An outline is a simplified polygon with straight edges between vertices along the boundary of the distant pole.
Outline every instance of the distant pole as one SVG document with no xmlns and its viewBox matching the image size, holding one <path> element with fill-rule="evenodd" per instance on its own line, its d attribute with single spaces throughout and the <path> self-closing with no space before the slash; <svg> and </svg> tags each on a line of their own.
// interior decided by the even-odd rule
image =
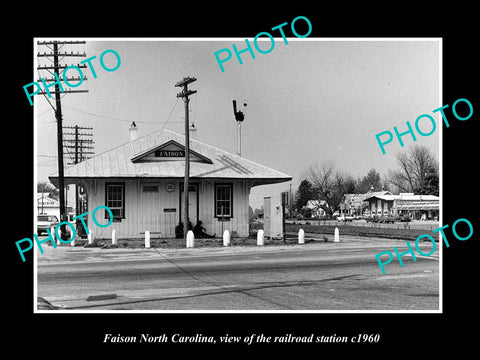
<svg viewBox="0 0 480 360">
<path fill-rule="evenodd" d="M 79 160 L 78 155 L 78 139 L 79 135 L 78 130 L 78 125 L 75 125 L 75 140 L 74 138 L 75 148 L 75 164 L 78 164 Z M 75 212 L 77 216 L 79 213 L 79 189 L 78 184 L 75 184 Z"/>
<path fill-rule="evenodd" d="M 286 243 L 286 235 L 285 216 L 285 209 L 287 192 L 282 192 L 281 194 L 281 198 L 282 216 L 282 228 L 283 242 Z"/>
<path fill-rule="evenodd" d="M 240 157 L 241 155 L 241 122 L 239 121 L 237 121 L 237 153 Z"/>
<path fill-rule="evenodd" d="M 289 186 L 289 211 L 291 211 L 292 207 L 292 183 L 290 183 Z"/>
<path fill-rule="evenodd" d="M 221 209 L 221 220 L 222 218 L 221 223 L 222 225 L 221 230 L 222 235 L 224 231 L 224 208 L 222 204 Z"/>
<path fill-rule="evenodd" d="M 189 151 L 189 113 L 188 106 L 189 100 L 188 96 L 196 93 L 196 90 L 188 90 L 188 84 L 197 80 L 193 77 L 187 77 L 180 81 L 175 84 L 176 87 L 183 87 L 182 92 L 178 93 L 176 97 L 180 97 L 184 100 L 185 108 L 185 167 L 184 190 L 184 207 L 183 211 L 184 227 L 184 232 L 185 240 L 187 239 L 189 216 L 188 201 L 189 203 L 189 170 L 190 166 Z"/>
<path fill-rule="evenodd" d="M 94 155 L 93 148 L 94 141 L 91 139 L 83 139 L 80 137 L 89 136 L 93 136 L 92 132 L 93 128 L 89 127 L 83 127 L 76 125 L 74 126 L 64 126 L 63 129 L 68 130 L 63 135 L 63 142 L 66 143 L 63 147 L 69 149 L 74 149 L 73 160 L 73 164 L 77 164 L 88 158 L 87 155 Z M 81 205 L 79 194 L 80 187 L 77 182 L 75 185 L 75 210 L 76 214 L 80 214 L 82 212 Z M 73 132 L 67 132 L 72 129 L 73 129 Z M 85 131 L 87 132 L 79 132 L 79 130 Z M 73 139 L 68 137 L 73 136 Z M 69 165 L 72 164 L 70 161 Z"/>
</svg>

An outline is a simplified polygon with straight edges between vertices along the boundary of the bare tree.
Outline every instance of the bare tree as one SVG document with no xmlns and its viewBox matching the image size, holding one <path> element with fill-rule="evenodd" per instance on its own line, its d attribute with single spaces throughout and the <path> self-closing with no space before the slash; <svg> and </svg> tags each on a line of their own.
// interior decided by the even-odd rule
<svg viewBox="0 0 480 360">
<path fill-rule="evenodd" d="M 436 183 L 438 184 L 438 175 L 439 167 L 438 162 L 435 157 L 427 147 L 418 145 L 413 145 L 409 151 L 398 153 L 396 157 L 399 168 L 396 170 L 389 170 L 389 182 L 398 188 L 400 191 L 421 194 L 430 193 L 438 195 L 438 187 L 432 186 L 436 182 L 432 179 L 437 179 Z"/>
<path fill-rule="evenodd" d="M 56 197 L 58 194 L 58 190 L 54 185 L 47 181 L 41 181 L 37 183 L 37 192 L 40 193 L 46 193 L 50 194 L 54 197 Z"/>
<path fill-rule="evenodd" d="M 345 193 L 354 191 L 354 180 L 351 176 L 336 169 L 335 164 L 331 161 L 325 161 L 320 164 L 316 162 L 309 166 L 305 172 L 304 177 L 306 177 L 313 186 L 316 197 L 320 200 L 325 200 L 328 205 L 323 208 L 330 214 L 338 210 L 342 198 Z"/>
</svg>

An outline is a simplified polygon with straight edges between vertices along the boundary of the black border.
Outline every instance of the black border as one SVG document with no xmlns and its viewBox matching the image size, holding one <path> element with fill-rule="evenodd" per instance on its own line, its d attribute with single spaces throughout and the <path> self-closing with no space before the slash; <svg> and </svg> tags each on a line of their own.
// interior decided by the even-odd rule
<svg viewBox="0 0 480 360">
<path fill-rule="evenodd" d="M 14 26 L 5 21 L 2 26 L 7 37 L 5 47 L 16 55 L 6 63 L 8 98 L 14 100 L 3 106 L 8 118 L 4 120 L 4 129 L 12 131 L 12 141 L 3 143 L 4 151 L 17 155 L 4 157 L 6 164 L 4 168 L 16 189 L 9 192 L 16 221 L 13 226 L 7 226 L 4 258 L 8 267 L 7 290 L 3 297 L 10 314 L 4 341 L 7 350 L 21 351 L 27 343 L 40 358 L 53 351 L 69 350 L 77 355 L 106 354 L 123 354 L 126 349 L 155 351 L 155 355 L 173 349 L 177 356 L 197 349 L 209 356 L 222 349 L 239 355 L 241 351 L 267 350 L 271 354 L 293 348 L 301 355 L 313 350 L 313 354 L 335 351 L 335 356 L 347 354 L 352 350 L 357 354 L 389 356 L 395 353 L 436 356 L 448 350 L 467 352 L 476 349 L 477 338 L 474 324 L 469 321 L 476 312 L 477 301 L 476 286 L 479 223 L 476 202 L 477 125 L 480 106 L 478 99 L 477 12 L 472 3 L 437 4 L 423 7 L 417 2 L 383 5 L 379 7 L 364 3 L 328 5 L 314 3 L 310 5 L 280 4 L 262 11 L 258 5 L 251 6 L 247 3 L 232 3 L 206 7 L 205 3 L 189 4 L 183 9 L 173 6 L 150 11 L 139 3 L 125 10 L 121 4 L 109 4 L 107 9 L 87 4 L 85 13 L 77 4 L 62 3 L 61 8 L 55 9 L 53 4 L 27 5 L 10 4 L 9 11 L 19 16 Z M 23 264 L 13 242 L 32 235 L 33 216 L 30 212 L 34 192 L 32 184 L 33 170 L 33 108 L 28 106 L 22 86 L 32 81 L 33 57 L 33 37 L 63 36 L 80 37 L 171 37 L 175 36 L 250 37 L 300 15 L 308 17 L 313 25 L 312 37 L 443 37 L 443 104 L 451 104 L 459 98 L 468 98 L 474 106 L 474 117 L 465 122 L 453 121 L 450 129 L 443 128 L 443 167 L 442 216 L 444 224 L 450 224 L 460 217 L 469 218 L 475 229 L 473 238 L 466 242 L 454 241 L 449 249 L 444 247 L 443 314 L 135 314 L 33 314 L 33 255 L 26 254 L 27 261 Z M 252 333 L 272 335 L 321 333 L 343 335 L 353 335 L 359 332 L 378 333 L 382 336 L 380 344 L 346 345 L 258 345 L 251 347 L 240 345 L 210 346 L 201 344 L 184 346 L 151 344 L 144 347 L 137 344 L 103 344 L 103 337 L 106 332 L 126 334 L 149 333 L 223 335 L 227 333 L 238 336 Z"/>
</svg>

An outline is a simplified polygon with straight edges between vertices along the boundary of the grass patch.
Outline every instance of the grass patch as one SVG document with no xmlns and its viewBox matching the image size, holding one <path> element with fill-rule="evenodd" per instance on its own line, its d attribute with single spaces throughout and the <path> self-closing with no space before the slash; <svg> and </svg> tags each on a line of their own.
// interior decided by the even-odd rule
<svg viewBox="0 0 480 360">
<path fill-rule="evenodd" d="M 393 239 L 414 240 L 420 235 L 427 234 L 433 237 L 438 243 L 439 237 L 438 233 L 432 233 L 431 231 L 424 229 L 411 229 L 399 228 L 401 229 L 378 227 L 367 227 L 344 225 L 335 226 L 333 225 L 308 225 L 286 224 L 286 230 L 287 234 L 292 233 L 298 233 L 299 229 L 303 229 L 307 233 L 326 235 L 330 235 L 334 234 L 335 227 L 339 228 L 340 235 L 344 235 L 387 238 Z"/>
</svg>

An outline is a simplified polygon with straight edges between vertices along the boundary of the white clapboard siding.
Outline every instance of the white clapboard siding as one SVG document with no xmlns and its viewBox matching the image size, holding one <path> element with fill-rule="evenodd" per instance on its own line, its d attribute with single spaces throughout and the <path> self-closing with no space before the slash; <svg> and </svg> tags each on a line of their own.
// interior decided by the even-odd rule
<svg viewBox="0 0 480 360">
<path fill-rule="evenodd" d="M 221 181 L 220 183 L 233 183 L 233 218 L 230 218 L 229 221 L 223 221 L 223 231 L 228 229 L 231 234 L 234 230 L 238 236 L 244 237 L 248 236 L 248 206 L 249 188 L 247 189 L 243 181 Z M 199 217 L 203 222 L 204 226 L 210 234 L 216 233 L 217 235 L 221 237 L 222 227 L 222 221 L 214 216 L 215 197 L 214 190 L 215 190 L 214 181 L 205 181 L 203 184 L 203 190 L 200 196 L 200 213 Z"/>
<path fill-rule="evenodd" d="M 94 239 L 111 239 L 111 231 L 115 228 L 117 239 L 136 238 L 142 238 L 146 230 L 150 231 L 152 238 L 158 238 L 175 237 L 175 227 L 178 223 L 181 216 L 180 211 L 180 196 L 179 191 L 181 182 L 177 180 L 129 179 L 98 179 L 86 181 L 87 187 L 89 209 L 88 226 L 92 231 Z M 92 216 L 93 209 L 101 205 L 105 205 L 105 185 L 109 182 L 125 182 L 125 218 L 120 221 L 114 221 L 110 226 L 103 228 L 95 225 Z M 248 236 L 248 201 L 250 190 L 250 186 L 248 182 L 237 180 L 228 182 L 233 183 L 233 218 L 223 222 L 223 230 L 229 230 L 231 234 L 235 232 L 237 236 L 244 237 Z M 199 189 L 198 197 L 199 205 L 199 212 L 198 217 L 202 222 L 208 233 L 221 237 L 222 227 L 222 221 L 214 217 L 215 181 L 197 181 Z M 97 221 L 103 225 L 108 221 L 104 217 L 104 209 L 97 211 Z M 158 185 L 158 192 L 143 192 L 143 185 Z M 166 182 L 172 182 L 176 185 L 171 193 L 166 190 Z M 175 209 L 175 212 L 165 212 L 164 209 Z M 222 183 L 227 183 L 226 181 L 218 181 Z"/>
</svg>

